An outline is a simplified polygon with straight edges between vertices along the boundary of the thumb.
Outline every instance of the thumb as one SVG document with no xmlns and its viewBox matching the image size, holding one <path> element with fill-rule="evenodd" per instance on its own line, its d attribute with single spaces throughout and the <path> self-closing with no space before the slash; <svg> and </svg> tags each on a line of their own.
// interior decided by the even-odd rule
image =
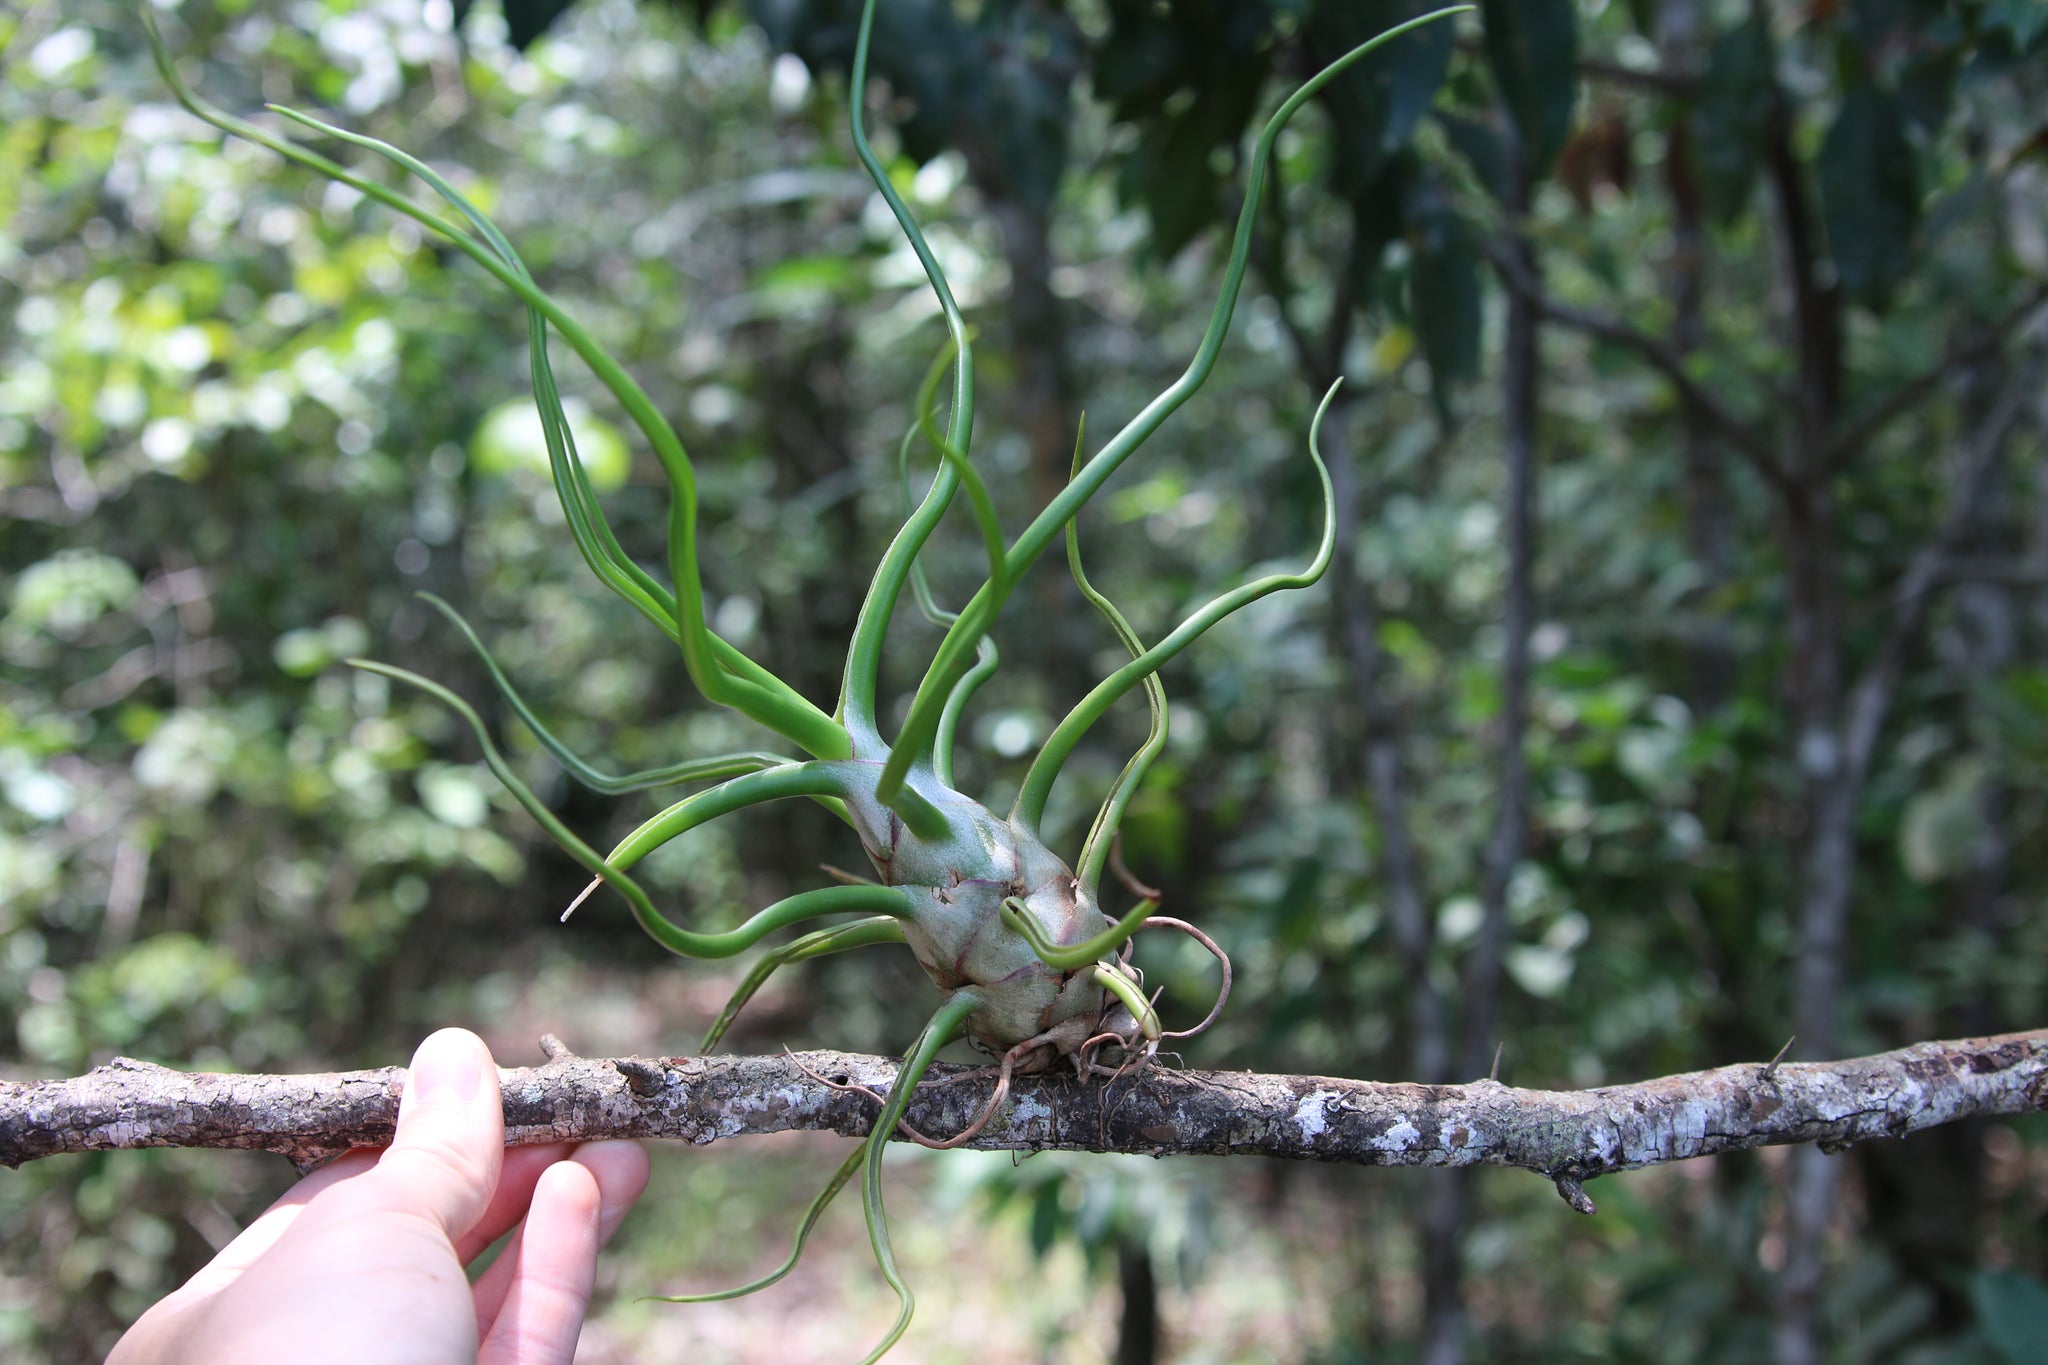
<svg viewBox="0 0 2048 1365">
<path fill-rule="evenodd" d="M 393 1143 L 368 1176 L 392 1203 L 435 1220 L 452 1243 L 480 1220 L 500 1179 L 504 1136 L 501 1095 L 495 1063 L 484 1041 L 468 1030 L 444 1029 L 428 1037 L 414 1054 L 403 1095 Z"/>
</svg>

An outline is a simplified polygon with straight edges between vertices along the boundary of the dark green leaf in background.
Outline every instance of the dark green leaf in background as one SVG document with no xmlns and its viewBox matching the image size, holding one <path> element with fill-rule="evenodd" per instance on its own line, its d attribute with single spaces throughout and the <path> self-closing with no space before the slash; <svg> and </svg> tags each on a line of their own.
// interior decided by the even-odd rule
<svg viewBox="0 0 2048 1365">
<path fill-rule="evenodd" d="M 2048 1343 L 2048 1285 L 2019 1271 L 1981 1271 L 1970 1280 L 1970 1291 L 1981 1329 L 2004 1365 L 2025 1365 L 2039 1360 L 2044 1343 Z"/>
<path fill-rule="evenodd" d="M 1385 163 L 1375 183 L 1350 200 L 1353 224 L 1350 258 L 1353 286 L 1360 297 L 1370 297 L 1387 248 L 1406 234 L 1405 207 L 1409 199 L 1408 189 L 1419 170 L 1419 161 L 1411 149 Z"/>
<path fill-rule="evenodd" d="M 1961 48 L 1943 43 L 1917 54 L 1902 65 L 1898 74 L 1898 89 L 1902 114 L 1927 137 L 1938 133 L 1947 122 L 1953 106 L 1957 80 L 1962 64 Z"/>
<path fill-rule="evenodd" d="M 1497 199 L 1504 198 L 1507 184 L 1506 151 L 1499 130 L 1487 121 L 1440 111 L 1437 117 L 1453 149 L 1465 159 L 1477 179 Z"/>
<path fill-rule="evenodd" d="M 1699 173 L 1712 218 L 1725 227 L 1743 214 L 1761 157 L 1775 95 L 1774 54 L 1767 25 L 1754 17 L 1721 36 L 1712 46 L 1701 85 L 1694 128 Z"/>
<path fill-rule="evenodd" d="M 502 0 L 502 12 L 507 24 L 509 42 L 516 48 L 523 50 L 539 38 L 564 13 L 574 4 L 576 0 Z M 455 0 L 453 7 L 454 22 L 458 31 L 474 0 Z"/>
<path fill-rule="evenodd" d="M 1471 228 L 1455 210 L 1441 181 L 1432 176 L 1421 179 L 1409 205 L 1412 321 L 1427 362 L 1440 409 L 1446 409 L 1451 385 L 1477 377 L 1479 370 L 1481 303 L 1477 252 Z"/>
<path fill-rule="evenodd" d="M 1121 166 L 1117 189 L 1124 204 L 1143 204 L 1152 225 L 1151 251 L 1161 259 L 1172 257 L 1202 229 L 1218 221 L 1224 176 L 1213 161 L 1216 152 L 1236 148 L 1252 117 L 1271 66 L 1270 15 L 1266 5 L 1235 0 L 1202 0 L 1161 7 L 1137 0 L 1113 0 L 1108 33 L 1096 43 L 1093 76 L 1097 94 L 1110 102 L 1115 117 L 1140 129 L 1140 144 Z"/>
<path fill-rule="evenodd" d="M 2001 29 L 2010 34 L 2016 49 L 2023 52 L 2028 50 L 2036 39 L 2048 34 L 2048 5 L 2038 0 L 1992 0 L 1984 6 L 1981 22 L 1988 31 Z"/>
<path fill-rule="evenodd" d="M 1831 253 L 1842 285 L 1849 296 L 1874 308 L 1883 306 L 1908 263 L 1919 214 L 1919 195 L 1912 150 L 1903 132 L 1904 117 L 1898 99 L 1865 80 L 1850 87 L 1820 152 L 1817 170 L 1823 215 Z"/>
<path fill-rule="evenodd" d="M 1543 176 L 1569 136 L 1578 93 L 1576 20 L 1573 0 L 1482 0 L 1486 51 L 1491 68 L 1522 137 L 1527 173 L 1532 182 Z"/>
<path fill-rule="evenodd" d="M 1407 34 L 1368 56 L 1323 90 L 1319 98 L 1333 125 L 1331 184 L 1336 193 L 1349 201 L 1381 187 L 1379 182 L 1389 159 L 1406 147 L 1422 114 L 1428 109 L 1446 75 L 1455 41 L 1455 25 L 1440 21 Z M 1364 3 L 1319 5 L 1303 32 L 1312 66 L 1320 67 L 1389 28 L 1439 7 L 1434 0 L 1368 0 Z"/>
<path fill-rule="evenodd" d="M 1069 19 L 1040 5 L 1006 0 L 983 7 L 974 30 L 982 51 L 979 77 L 960 91 L 962 107 L 961 141 L 994 138 L 994 155 L 974 158 L 978 173 L 998 175 L 1002 183 L 983 187 L 1042 209 L 1052 204 L 1066 169 L 1073 80 L 1081 65 L 1078 35 Z"/>
<path fill-rule="evenodd" d="M 1041 1259 L 1048 1254 L 1056 1242 L 1063 1219 L 1061 1200 L 1063 1185 L 1057 1182 L 1047 1182 L 1039 1187 L 1032 1203 L 1029 1236 L 1030 1245 L 1035 1255 Z"/>
<path fill-rule="evenodd" d="M 871 46 L 870 71 L 913 107 L 897 125 L 905 154 L 921 164 L 953 145 L 961 88 L 976 44 L 959 22 L 949 0 L 896 0 L 877 9 Z M 765 31 L 774 50 L 794 53 L 814 72 L 850 69 L 861 9 L 856 0 L 748 0 L 747 13 Z"/>
</svg>

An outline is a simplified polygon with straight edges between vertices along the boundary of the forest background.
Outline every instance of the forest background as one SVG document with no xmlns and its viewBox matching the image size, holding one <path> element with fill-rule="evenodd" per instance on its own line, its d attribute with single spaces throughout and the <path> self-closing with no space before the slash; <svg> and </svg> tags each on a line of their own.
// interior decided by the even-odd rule
<svg viewBox="0 0 2048 1365">
<path fill-rule="evenodd" d="M 1300 559 L 1320 516 L 1304 438 L 1315 398 L 1346 376 L 1327 434 L 1344 540 L 1329 581 L 1258 605 L 1167 670 L 1174 738 L 1126 823 L 1125 858 L 1236 957 L 1237 995 L 1188 1063 L 1396 1079 L 1472 1079 L 1569 1088 L 1792 1053 L 1817 1058 L 2039 1024 L 2048 989 L 2048 630 L 2043 300 L 2048 249 L 2048 10 L 2025 0 L 1539 0 L 1424 31 L 1318 99 L 1281 141 L 1275 206 L 1216 378 L 1082 521 L 1091 572 L 1148 635 L 1263 563 Z M 586 1054 L 681 1051 L 724 999 L 731 973 L 662 960 L 614 906 L 554 924 L 582 877 L 513 809 L 448 716 L 338 662 L 367 652 L 497 706 L 479 664 L 412 594 L 453 600 L 574 746 L 632 768 L 753 744 L 742 723 L 689 702 L 676 659 L 573 562 L 527 404 L 518 310 L 411 226 L 213 133 L 170 103 L 130 12 L 108 0 L 0 12 L 0 1052 L 11 1076 L 72 1074 L 117 1051 L 181 1066 L 282 1071 L 391 1063 L 435 1025 L 470 1023 L 515 1061 L 552 1030 Z M 917 1360 L 2021 1361 L 2048 1333 L 2048 1131 L 2036 1120 L 1968 1123 L 1843 1154 L 1763 1152 L 1600 1181 L 1592 1220 L 1525 1175 L 1337 1171 L 1272 1163 L 900 1153 L 898 1237 L 925 1306 L 901 1355 Z M 190 0 L 165 16 L 189 77 L 226 107 L 304 106 L 423 155 L 495 216 L 542 280 L 624 359 L 698 452 L 715 626 L 824 698 L 865 577 L 899 514 L 894 451 L 940 334 L 918 272 L 846 143 L 847 5 L 717 5 Z M 1206 316 L 1251 127 L 1290 84 L 1419 3 L 882 0 L 875 133 L 980 331 L 985 472 L 1012 517 L 1062 484 L 1081 412 L 1114 426 L 1181 368 Z M 739 1304 L 675 1309 L 634 1299 L 733 1281 L 768 1263 L 838 1140 L 794 1134 L 669 1154 L 605 1268 L 587 1359 L 826 1359 L 888 1311 L 843 1209 L 791 1286 Z M 86 1361 L 289 1180 L 273 1158 L 139 1151 L 39 1162 L 0 1183 L 0 1349 L 20 1361 Z M 998 634 L 1007 665 L 971 716 L 962 786 L 996 795 L 1070 701 L 1121 656 L 1060 574 L 1040 571 Z M 666 899 L 719 926 L 860 855 L 818 814 L 779 807 L 694 834 L 644 869 Z M 876 952 L 791 972 L 744 1016 L 735 1047 L 900 1048 L 926 997 L 909 958 Z M 572 373 L 586 453 L 630 548 L 659 544 L 658 475 L 596 387 Z M 494 708 L 529 778 L 595 843 L 643 809 L 578 791 Z M 1213 985 L 1195 949 L 1155 956 L 1173 1008 L 1199 1014 Z M 978 549 L 963 522 L 929 554 L 942 598 L 973 585 Z M 1099 790 L 1144 730 L 1135 705 L 1075 769 Z M 892 645 L 901 689 L 937 638 L 906 619 Z"/>
</svg>

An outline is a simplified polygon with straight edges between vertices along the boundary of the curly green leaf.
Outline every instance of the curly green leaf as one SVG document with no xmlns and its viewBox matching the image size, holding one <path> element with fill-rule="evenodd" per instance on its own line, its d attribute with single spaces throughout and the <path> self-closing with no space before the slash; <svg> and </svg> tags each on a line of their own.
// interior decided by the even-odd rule
<svg viewBox="0 0 2048 1365">
<path fill-rule="evenodd" d="M 744 752 L 694 760 L 624 775 L 607 774 L 581 759 L 545 726 L 517 690 L 471 626 L 454 607 L 435 594 L 423 592 L 418 594 L 457 628 L 483 664 L 502 697 L 551 757 L 584 786 L 607 795 L 618 795 L 694 781 L 732 777 L 791 763 L 786 756 L 757 752 Z"/>
<path fill-rule="evenodd" d="M 736 666 L 737 651 L 715 637 L 704 620 L 702 585 L 696 554 L 696 494 L 694 472 L 678 437 L 637 383 L 573 318 L 492 246 L 381 184 L 356 175 L 326 157 L 202 102 L 180 77 L 147 5 L 140 13 L 158 68 L 178 99 L 194 115 L 224 131 L 275 151 L 286 159 L 350 187 L 444 237 L 502 283 L 557 330 L 611 392 L 651 444 L 673 489 L 669 519 L 669 565 L 676 587 L 680 644 L 691 680 L 709 700 L 738 710 L 822 758 L 849 755 L 851 742 L 840 725 L 763 668 Z"/>
<path fill-rule="evenodd" d="M 771 1286 L 787 1276 L 799 1262 L 809 1235 L 830 1203 L 860 1169 L 865 1158 L 866 1144 L 861 1144 L 844 1159 L 823 1191 L 811 1201 L 796 1233 L 790 1253 L 780 1266 L 762 1277 L 731 1289 L 700 1294 L 644 1296 L 643 1301 L 689 1304 L 729 1300 L 749 1295 Z"/>
<path fill-rule="evenodd" d="M 856 621 L 843 676 L 839 713 L 849 728 L 864 738 L 877 737 L 876 700 L 882 646 L 905 580 L 922 547 L 939 524 L 959 484 L 958 465 L 949 461 L 942 468 L 923 502 L 899 530 L 879 563 Z M 912 247 L 937 298 L 957 356 L 947 440 L 963 456 L 969 450 L 974 416 L 974 369 L 968 329 L 942 269 L 915 220 L 872 149 L 865 132 L 864 96 L 875 0 L 865 0 L 849 85 L 849 123 L 856 154 Z"/>
<path fill-rule="evenodd" d="M 815 931 L 772 950 L 757 960 L 705 1035 L 698 1051 L 705 1054 L 714 1049 L 749 1001 L 779 968 L 854 948 L 906 941 L 901 920 L 890 916 L 875 916 Z"/>
<path fill-rule="evenodd" d="M 1168 738 L 1170 721 L 1164 686 L 1155 672 L 1142 679 L 1150 717 L 1148 736 L 1117 777 L 1095 818 L 1078 860 L 1076 874 L 1091 897 L 1095 894 L 1115 836 L 1131 798 Z M 1114 604 L 1091 584 L 1083 568 L 1079 549 L 1078 518 L 1066 524 L 1067 557 L 1072 576 L 1080 592 L 1106 618 L 1116 636 L 1135 660 L 1145 652 L 1142 640 Z M 1077 437 L 1072 474 L 1078 472 L 1085 429 L 1085 413 Z"/>
<path fill-rule="evenodd" d="M 548 355 L 545 316 L 527 306 L 531 381 L 558 497 L 575 542 L 590 568 L 604 583 L 674 639 L 680 639 L 674 597 L 625 554 L 604 515 L 575 446 Z M 494 223 L 457 190 L 422 161 L 378 139 L 346 130 L 280 104 L 269 104 L 271 110 L 310 129 L 383 156 L 422 181 L 466 219 L 504 263 L 514 269 L 529 285 L 534 283 L 530 270 Z"/>
<path fill-rule="evenodd" d="M 793 797 L 846 797 L 852 784 L 863 779 L 864 770 L 858 765 L 827 762 L 789 763 L 737 777 L 711 789 L 684 798 L 656 814 L 621 840 L 608 856 L 613 865 L 627 869 L 668 841 L 713 819 L 748 806 Z"/>
<path fill-rule="evenodd" d="M 1161 1028 L 1157 1014 L 1136 983 L 1113 963 L 1097 963 L 1093 972 L 1094 980 L 1126 1006 L 1148 1040 L 1157 1042 L 1161 1036 Z"/>
<path fill-rule="evenodd" d="M 1011 817 L 1028 830 L 1037 830 L 1052 787 L 1064 763 L 1085 733 L 1115 702 L 1220 621 L 1253 602 L 1278 591 L 1313 585 L 1327 569 L 1335 548 L 1335 509 L 1329 474 L 1318 447 L 1320 427 L 1341 380 L 1322 399 L 1310 428 L 1309 451 L 1322 487 L 1325 507 L 1323 534 L 1316 554 L 1310 564 L 1297 573 L 1269 575 L 1222 594 L 1184 620 L 1172 633 L 1096 686 L 1052 732 L 1027 770 Z"/>
<path fill-rule="evenodd" d="M 930 1019 L 902 1066 L 865 1143 L 863 1169 L 863 1205 L 871 1246 L 881 1272 L 899 1299 L 899 1314 L 889 1331 L 862 1360 L 860 1365 L 873 1365 L 901 1339 L 914 1313 L 914 1299 L 897 1266 L 889 1236 L 880 1183 L 882 1154 L 889 1136 L 895 1132 L 910 1097 L 939 1051 L 959 1034 L 965 1021 L 982 1003 L 970 989 L 953 994 Z"/>
<path fill-rule="evenodd" d="M 1062 946 L 1050 939 L 1019 898 L 1010 897 L 1003 902 L 998 913 L 1004 925 L 1025 938 L 1038 958 L 1047 965 L 1063 971 L 1080 968 L 1116 952 L 1128 941 L 1157 908 L 1159 902 L 1149 899 L 1142 901 L 1120 920 L 1080 943 Z"/>
<path fill-rule="evenodd" d="M 1475 6 L 1458 4 L 1397 25 L 1348 52 L 1304 83 L 1272 115 L 1257 140 L 1246 178 L 1246 192 L 1217 301 L 1197 352 L 1182 375 L 1127 423 L 1021 533 L 1008 552 L 1008 579 L 1014 583 L 1121 464 L 1206 382 L 1220 352 L 1248 264 L 1273 147 L 1280 131 L 1308 99 L 1361 58 L 1402 34 Z M 991 591 L 986 584 L 954 624 L 919 689 L 903 733 L 907 739 L 922 740 L 938 710 L 953 677 L 946 670 L 961 666 L 967 647 L 958 639 L 984 627 L 974 604 Z"/>
</svg>

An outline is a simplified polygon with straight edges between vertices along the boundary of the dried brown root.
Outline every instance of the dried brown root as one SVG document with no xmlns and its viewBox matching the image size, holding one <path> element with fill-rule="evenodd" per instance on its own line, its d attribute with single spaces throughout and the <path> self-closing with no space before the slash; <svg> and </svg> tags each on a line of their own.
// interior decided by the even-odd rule
<svg viewBox="0 0 2048 1365">
<path fill-rule="evenodd" d="M 1191 923 L 1175 918 L 1155 915 L 1139 926 L 1141 930 L 1148 927 L 1159 927 L 1179 930 L 1193 938 L 1216 957 L 1220 965 L 1222 978 L 1218 993 L 1209 1012 L 1200 1023 L 1190 1029 L 1164 1032 L 1161 1036 L 1162 1040 L 1192 1038 L 1207 1030 L 1220 1016 L 1232 988 L 1233 970 L 1230 958 L 1215 940 Z"/>
<path fill-rule="evenodd" d="M 1163 892 L 1140 881 L 1128 868 L 1122 856 L 1122 834 L 1120 828 L 1113 837 L 1108 866 L 1117 880 L 1140 899 L 1158 902 L 1163 900 Z"/>
<path fill-rule="evenodd" d="M 905 1120 L 898 1120 L 897 1131 L 910 1140 L 933 1150 L 949 1150 L 964 1145 L 981 1132 L 991 1120 L 1008 1094 L 1018 1060 L 1044 1044 L 1048 1040 L 1042 1035 L 1009 1048 L 995 1069 L 998 1084 L 977 1117 L 959 1133 L 949 1139 L 937 1139 L 924 1134 Z M 785 1049 L 798 1068 L 813 1080 L 834 1090 L 858 1092 L 883 1105 L 888 1098 L 871 1088 L 857 1083 L 835 1081 L 809 1068 Z M 945 1085 L 964 1080 L 978 1080 L 987 1077 L 991 1068 L 978 1068 L 973 1071 L 948 1076 L 927 1084 Z"/>
</svg>

